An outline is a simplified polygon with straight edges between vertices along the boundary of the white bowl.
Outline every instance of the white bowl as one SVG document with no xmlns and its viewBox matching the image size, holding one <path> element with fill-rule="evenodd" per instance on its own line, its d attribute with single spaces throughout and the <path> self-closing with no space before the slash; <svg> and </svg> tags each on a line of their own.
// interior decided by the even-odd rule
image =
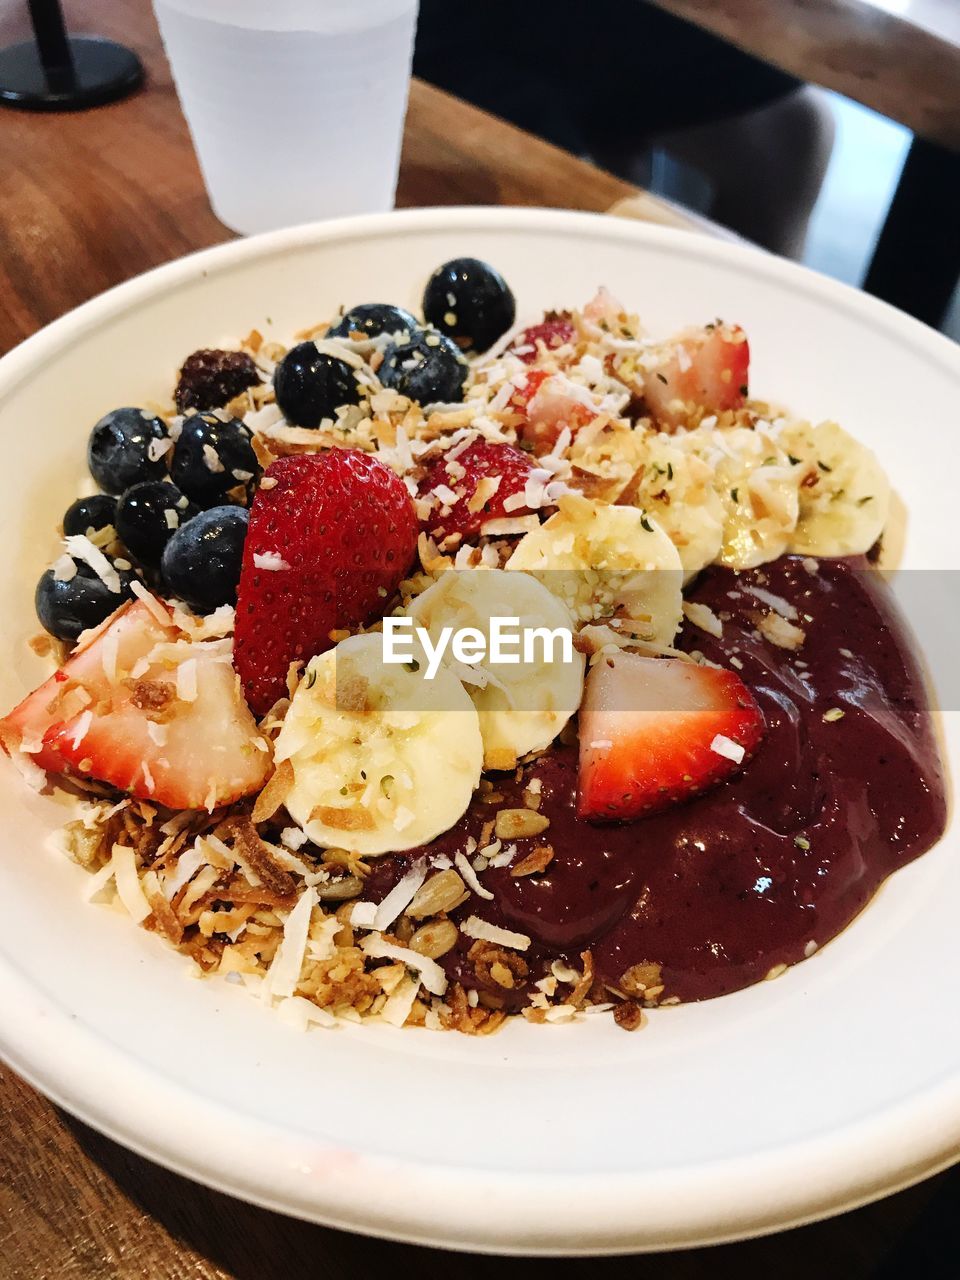
<svg viewBox="0 0 960 1280">
<path fill-rule="evenodd" d="M 10 767 L 0 769 L 0 861 L 4 926 L 0 933 L 0 1050 L 16 1069 L 67 1109 L 123 1143 L 176 1170 L 249 1200 L 317 1221 L 396 1238 L 481 1250 L 576 1253 L 660 1248 L 741 1237 L 832 1213 L 901 1187 L 954 1160 L 960 1135 L 960 1021 L 954 1016 L 960 865 L 955 827 L 933 851 L 899 873 L 838 940 L 779 979 L 712 1002 L 656 1011 L 644 1032 L 627 1036 L 604 1017 L 565 1027 L 514 1024 L 489 1039 L 359 1026 L 300 1034 L 226 983 L 188 981 L 183 960 L 120 915 L 82 901 L 83 873 L 43 846 L 61 814 L 54 800 L 28 793 Z M 941 337 L 867 296 L 755 251 L 688 233 L 585 215 L 523 210 L 413 211 L 294 229 L 212 249 L 133 280 L 56 322 L 0 362 L 0 430 L 6 454 L 2 517 L 9 555 L 0 587 L 0 704 L 11 706 L 43 671 L 23 643 L 34 630 L 32 587 L 54 549 L 53 527 L 83 477 L 87 431 L 103 411 L 167 394 L 183 355 L 256 328 L 283 339 L 346 303 L 375 298 L 415 306 L 428 271 L 448 257 L 470 254 L 495 262 L 515 289 L 522 317 L 585 300 L 604 282 L 660 332 L 720 315 L 745 325 L 753 349 L 752 388 L 811 416 L 833 415 L 877 449 L 910 513 L 904 563 L 923 568 L 957 568 L 955 440 L 960 351 Z M 950 758 L 960 760 L 958 712 L 944 716 Z"/>
</svg>

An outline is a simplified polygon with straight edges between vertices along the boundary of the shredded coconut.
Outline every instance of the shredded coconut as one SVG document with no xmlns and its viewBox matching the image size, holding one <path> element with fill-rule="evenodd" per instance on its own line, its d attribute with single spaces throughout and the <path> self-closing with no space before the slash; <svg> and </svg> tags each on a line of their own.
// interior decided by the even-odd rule
<svg viewBox="0 0 960 1280">
<path fill-rule="evenodd" d="M 486 941 L 516 950 L 526 951 L 532 942 L 529 936 L 494 925 L 475 916 L 470 916 L 467 920 L 461 923 L 460 929 L 463 934 L 478 940 Z"/>
<path fill-rule="evenodd" d="M 148 445 L 147 452 L 148 459 L 152 462 L 157 462 L 167 454 L 173 447 L 174 443 L 173 439 L 168 436 L 150 440 Z"/>
<path fill-rule="evenodd" d="M 387 929 L 407 907 L 425 880 L 427 872 L 426 859 L 422 858 L 415 861 L 405 874 L 383 899 L 377 908 L 373 927 L 381 932 Z"/>
<path fill-rule="evenodd" d="M 267 571 L 280 571 L 289 570 L 291 566 L 283 558 L 278 552 L 264 552 L 262 553 L 254 553 L 253 559 L 255 567 Z"/>
<path fill-rule="evenodd" d="M 87 902 L 95 900 L 106 887 L 110 880 L 114 878 L 115 866 L 112 858 L 94 874 L 90 876 L 84 887 L 83 894 Z"/>
<path fill-rule="evenodd" d="M 368 901 L 356 901 L 350 912 L 350 923 L 353 927 L 372 929 L 377 917 L 378 904 Z"/>
<path fill-rule="evenodd" d="M 77 570 L 76 562 L 71 555 L 64 553 L 53 564 L 52 569 L 54 580 L 64 582 L 72 580 L 76 576 Z"/>
<path fill-rule="evenodd" d="M 114 567 L 100 549 L 96 547 L 86 535 L 70 535 L 65 538 L 65 545 L 70 556 L 87 564 L 112 593 L 120 594 L 122 589 L 119 575 Z"/>
<path fill-rule="evenodd" d="M 276 1007 L 276 1012 L 282 1021 L 297 1030 L 306 1031 L 312 1023 L 325 1028 L 337 1027 L 337 1020 L 335 1016 L 311 1001 L 299 996 L 289 996 L 280 1000 Z"/>
<path fill-rule="evenodd" d="M 176 894 L 193 876 L 206 861 L 202 846 L 198 841 L 180 855 L 175 866 L 169 874 L 165 874 L 161 886 L 164 897 L 170 902 Z"/>
<path fill-rule="evenodd" d="M 135 922 L 139 923 L 152 913 L 139 881 L 134 850 L 129 846 L 114 844 L 112 854 L 112 864 L 117 892 L 121 902 Z"/>
<path fill-rule="evenodd" d="M 197 661 L 194 657 L 184 661 L 178 666 L 176 680 L 177 696 L 179 700 L 190 703 L 196 700 L 198 694 Z"/>
<path fill-rule="evenodd" d="M 454 856 L 454 861 L 458 870 L 469 887 L 480 897 L 487 900 L 494 900 L 494 894 L 485 888 L 480 882 L 472 866 L 463 852 L 457 851 Z"/>
<path fill-rule="evenodd" d="M 373 958 L 388 958 L 400 961 L 419 974 L 424 987 L 432 994 L 442 996 L 447 989 L 447 978 L 442 968 L 433 960 L 421 955 L 409 948 L 386 942 L 379 933 L 371 933 L 360 944 L 361 951 Z"/>
<path fill-rule="evenodd" d="M 419 989 L 420 983 L 406 975 L 389 995 L 380 1012 L 381 1019 L 398 1028 L 403 1026 L 415 1002 Z"/>
<path fill-rule="evenodd" d="M 93 713 L 89 710 L 85 710 L 79 717 L 74 728 L 71 740 L 74 750 L 77 749 L 80 743 L 86 736 L 93 722 Z"/>
<path fill-rule="evenodd" d="M 317 900 L 315 889 L 308 887 L 303 892 L 284 922 L 283 938 L 265 978 L 263 992 L 266 999 L 293 995 L 298 981 L 306 949 L 312 910 Z"/>
<path fill-rule="evenodd" d="M 225 467 L 215 449 L 210 444 L 204 444 L 202 450 L 202 454 L 205 466 L 212 473 L 221 473 L 225 471 Z"/>
<path fill-rule="evenodd" d="M 717 638 L 721 638 L 723 633 L 723 626 L 721 620 L 707 605 L 697 602 L 684 601 L 682 608 L 684 617 L 695 626 L 707 633 Z"/>
<path fill-rule="evenodd" d="M 133 593 L 146 607 L 160 625 L 168 628 L 171 624 L 171 617 L 164 605 L 145 587 L 138 580 L 132 580 L 131 589 Z"/>
<path fill-rule="evenodd" d="M 713 739 L 710 746 L 711 751 L 738 764 L 745 758 L 745 748 L 725 735 L 717 734 Z"/>
</svg>

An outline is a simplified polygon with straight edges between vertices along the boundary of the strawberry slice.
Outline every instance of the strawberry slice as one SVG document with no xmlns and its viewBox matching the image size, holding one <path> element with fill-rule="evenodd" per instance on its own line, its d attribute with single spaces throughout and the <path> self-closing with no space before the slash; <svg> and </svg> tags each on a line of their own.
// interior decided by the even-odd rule
<svg viewBox="0 0 960 1280">
<path fill-rule="evenodd" d="M 664 426 L 672 427 L 683 424 L 691 412 L 699 408 L 716 413 L 741 407 L 748 392 L 749 346 L 745 333 L 739 326 L 719 324 L 685 334 L 664 345 L 661 362 L 644 376 L 644 398 L 651 415 Z"/>
<path fill-rule="evenodd" d="M 48 772 L 90 777 L 112 785 L 137 797 L 176 809 L 214 808 L 261 789 L 270 770 L 270 752 L 242 698 L 230 661 L 229 642 L 191 643 L 172 625 L 166 626 L 146 604 L 136 600 L 122 607 L 95 630 L 88 633 L 65 665 L 0 721 L 0 742 L 11 757 L 17 750 Z"/>
<path fill-rule="evenodd" d="M 479 533 L 483 525 L 489 520 L 530 514 L 531 508 L 522 503 L 511 502 L 506 506 L 507 500 L 523 494 L 528 480 L 534 472 L 534 465 L 529 456 L 507 444 L 492 442 L 479 438 L 463 449 L 456 448 L 442 455 L 429 468 L 419 486 L 419 496 L 431 504 L 430 513 L 421 520 L 422 527 L 439 541 L 455 533 L 468 540 Z"/>
<path fill-rule="evenodd" d="M 574 432 L 594 419 L 597 413 L 590 403 L 589 393 L 562 374 L 553 374 L 544 370 L 532 370 L 526 377 L 525 382 L 512 393 L 507 409 L 523 416 L 523 421 L 516 427 L 523 444 L 537 454 L 548 452 L 554 445 L 565 427 Z"/>
<path fill-rule="evenodd" d="M 291 662 L 306 661 L 333 646 L 332 631 L 354 629 L 384 614 L 388 601 L 411 566 L 416 549 L 419 529 L 412 501 L 401 479 L 372 455 L 356 450 L 335 448 L 321 454 L 289 456 L 272 464 L 264 475 L 251 508 L 238 591 L 234 661 L 250 706 L 260 716 L 286 693 L 286 679 Z"/>
<path fill-rule="evenodd" d="M 513 390 L 507 404 L 507 410 L 527 416 L 530 403 L 541 387 L 552 376 L 549 370 L 535 369 L 525 375 L 522 383 Z"/>
<path fill-rule="evenodd" d="M 757 749 L 764 731 L 764 719 L 751 693 L 733 671 L 672 659 L 647 658 L 623 652 L 591 668 L 580 713 L 578 816 L 591 819 L 630 820 L 656 812 L 694 795 L 730 776 Z"/>
<path fill-rule="evenodd" d="M 518 334 L 509 348 L 510 352 L 526 364 L 534 364 L 541 356 L 542 352 L 540 344 L 549 352 L 574 341 L 576 337 L 576 331 L 569 312 L 548 312 L 541 323 L 529 327 Z"/>
</svg>

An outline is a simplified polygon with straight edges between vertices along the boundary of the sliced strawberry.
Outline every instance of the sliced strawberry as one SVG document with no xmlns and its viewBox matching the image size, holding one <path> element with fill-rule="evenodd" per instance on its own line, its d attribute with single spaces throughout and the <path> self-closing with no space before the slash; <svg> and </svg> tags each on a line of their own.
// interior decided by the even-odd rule
<svg viewBox="0 0 960 1280">
<path fill-rule="evenodd" d="M 644 399 L 651 414 L 662 424 L 669 427 L 681 425 L 697 408 L 716 413 L 741 407 L 748 393 L 749 345 L 744 332 L 739 326 L 719 324 L 699 331 L 692 331 L 664 345 L 662 358 L 657 367 L 644 375 Z"/>
<path fill-rule="evenodd" d="M 594 296 L 584 305 L 582 314 L 585 320 L 591 323 L 610 329 L 615 329 L 626 319 L 625 310 L 622 303 L 611 292 L 606 286 L 601 285 Z"/>
<path fill-rule="evenodd" d="M 550 352 L 574 341 L 576 337 L 576 331 L 569 312 L 558 313 L 553 312 L 547 314 L 541 323 L 529 327 L 516 336 L 509 350 L 526 364 L 533 364 L 541 357 L 543 348 Z"/>
<path fill-rule="evenodd" d="M 656 659 L 623 652 L 591 668 L 580 713 L 578 815 L 588 819 L 633 820 L 687 799 L 729 776 L 756 750 L 764 732 L 764 719 L 750 691 L 733 671 L 695 664 L 679 659 Z"/>
<path fill-rule="evenodd" d="M 522 502 L 506 502 L 523 494 L 527 483 L 534 471 L 534 465 L 529 456 L 506 444 L 486 441 L 480 437 L 462 450 L 456 449 L 444 454 L 431 465 L 420 484 L 419 493 L 422 499 L 431 504 L 430 513 L 420 520 L 424 529 L 439 541 L 457 532 L 464 541 L 479 534 L 484 523 L 490 520 L 530 514 L 531 509 Z M 457 496 L 452 502 L 448 490 Z"/>
<path fill-rule="evenodd" d="M 330 632 L 354 629 L 383 614 L 388 601 L 413 563 L 419 529 L 412 501 L 401 479 L 374 456 L 357 450 L 333 448 L 325 453 L 284 457 L 269 467 L 252 504 L 238 591 L 234 661 L 251 708 L 261 716 L 285 693 L 289 664 L 310 659 L 335 644 Z"/>
<path fill-rule="evenodd" d="M 549 370 L 535 369 L 526 374 L 521 384 L 513 390 L 507 404 L 507 410 L 527 416 L 529 404 L 543 384 L 552 376 Z"/>
<path fill-rule="evenodd" d="M 591 406 L 589 393 L 562 374 L 552 374 L 544 370 L 532 370 L 526 377 L 525 382 L 514 391 L 508 403 L 508 409 L 523 416 L 523 421 L 516 427 L 522 443 L 536 454 L 549 452 L 566 426 L 573 432 L 586 425 L 597 416 L 597 410 Z"/>
<path fill-rule="evenodd" d="M 146 604 L 136 601 L 122 607 L 86 638 L 59 670 L 0 721 L 0 741 L 9 755 L 18 750 L 47 771 L 90 777 L 110 784 L 137 797 L 177 809 L 214 808 L 260 789 L 270 769 L 270 754 L 244 701 L 231 665 L 228 642 L 190 643 L 173 625 L 164 626 Z"/>
</svg>

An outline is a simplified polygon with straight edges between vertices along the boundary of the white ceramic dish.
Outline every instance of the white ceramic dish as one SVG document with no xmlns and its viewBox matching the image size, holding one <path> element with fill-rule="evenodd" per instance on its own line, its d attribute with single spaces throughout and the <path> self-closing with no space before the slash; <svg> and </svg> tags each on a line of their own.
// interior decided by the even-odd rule
<svg viewBox="0 0 960 1280">
<path fill-rule="evenodd" d="M 66 1108 L 120 1141 L 174 1169 L 252 1201 L 327 1223 L 397 1238 L 494 1251 L 598 1252 L 678 1246 L 762 1232 L 837 1211 L 902 1186 L 954 1160 L 960 1138 L 960 1022 L 954 1017 L 960 845 L 955 826 L 937 848 L 899 874 L 839 940 L 780 979 L 710 1003 L 660 1010 L 641 1034 L 626 1035 L 603 1017 L 567 1028 L 513 1025 L 489 1039 L 366 1027 L 298 1034 L 232 987 L 186 979 L 184 962 L 121 916 L 83 903 L 81 872 L 42 846 L 59 815 L 54 801 L 27 793 L 11 768 L 0 768 L 0 862 L 4 923 L 0 936 L 0 1049 L 14 1067 Z M 0 704 L 11 705 L 41 672 L 23 642 L 34 630 L 32 587 L 54 548 L 52 526 L 77 490 L 89 427 L 105 410 L 167 392 L 183 355 L 252 328 L 284 338 L 343 303 L 377 298 L 414 306 L 430 268 L 453 255 L 473 254 L 493 261 L 512 283 L 523 315 L 584 300 L 604 281 L 659 331 L 720 315 L 744 324 L 753 348 L 752 387 L 810 416 L 833 415 L 877 449 L 909 511 L 905 564 L 957 568 L 955 468 L 949 467 L 960 378 L 960 349 L 871 298 L 757 252 L 705 237 L 581 214 L 475 209 L 412 212 L 295 229 L 210 250 L 131 281 L 58 321 L 0 362 L 0 426 L 5 456 L 2 519 L 8 553 L 0 588 Z M 943 717 L 953 769 L 960 761 L 960 712 Z"/>
</svg>

